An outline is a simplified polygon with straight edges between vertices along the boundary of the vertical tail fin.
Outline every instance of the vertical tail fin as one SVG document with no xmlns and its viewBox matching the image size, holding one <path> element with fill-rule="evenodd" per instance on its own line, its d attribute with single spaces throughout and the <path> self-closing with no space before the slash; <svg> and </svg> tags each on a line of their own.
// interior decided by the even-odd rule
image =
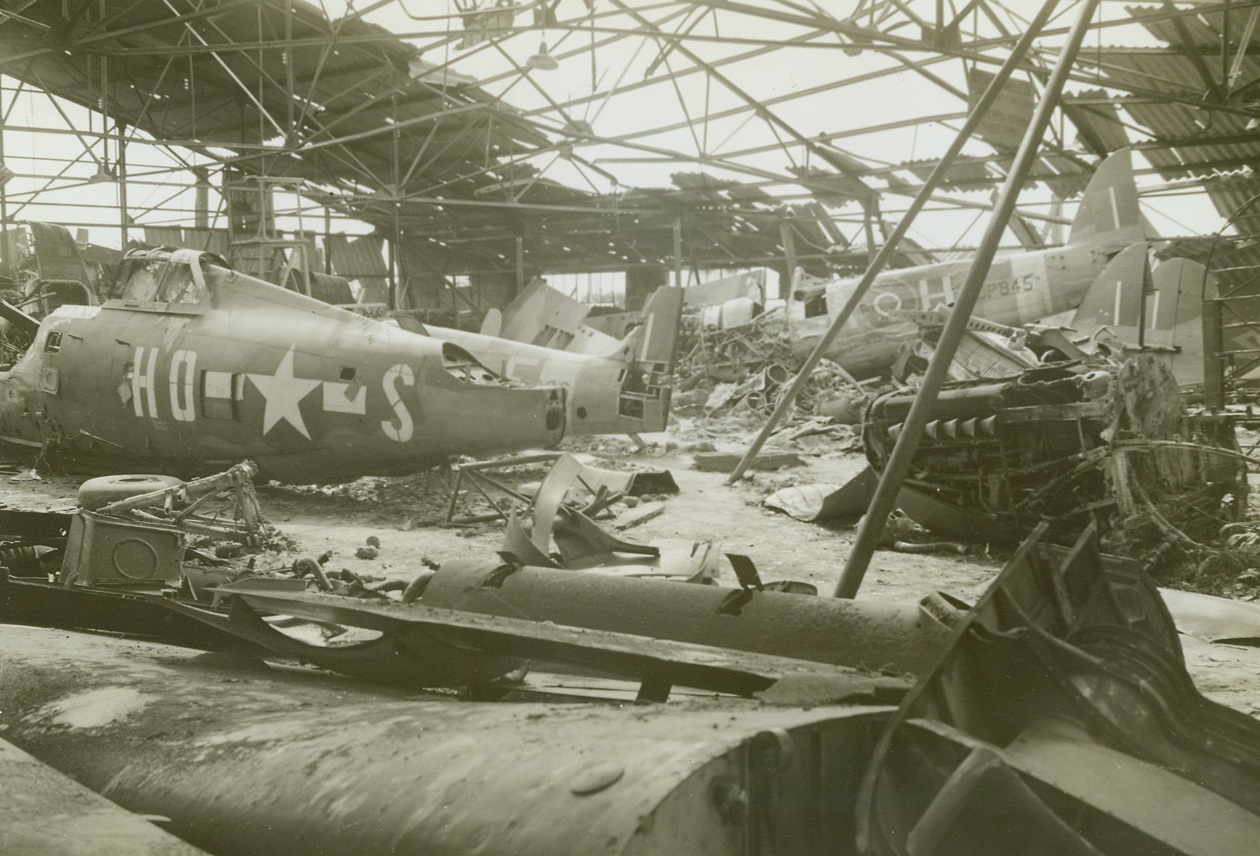
<svg viewBox="0 0 1260 856">
<path fill-rule="evenodd" d="M 618 414 L 634 432 L 657 432 L 665 430 L 668 423 L 672 392 L 669 383 L 677 348 L 684 297 L 683 288 L 664 286 L 657 289 L 648 299 L 639 316 L 639 323 L 622 338 L 619 344 L 619 352 L 625 365 L 618 402 Z"/>
<path fill-rule="evenodd" d="M 663 364 L 666 372 L 672 371 L 681 323 L 681 317 L 684 300 L 684 289 L 664 286 L 657 289 L 647 300 L 642 311 L 641 338 L 633 355 L 636 360 L 646 363 Z M 635 334 L 633 330 L 623 342 Z"/>
<path fill-rule="evenodd" d="M 1144 241 L 1146 237 L 1133 175 L 1130 149 L 1122 149 L 1115 152 L 1099 165 L 1083 194 L 1069 237 L 1069 244 L 1102 245 L 1119 249 L 1136 242 Z"/>
</svg>

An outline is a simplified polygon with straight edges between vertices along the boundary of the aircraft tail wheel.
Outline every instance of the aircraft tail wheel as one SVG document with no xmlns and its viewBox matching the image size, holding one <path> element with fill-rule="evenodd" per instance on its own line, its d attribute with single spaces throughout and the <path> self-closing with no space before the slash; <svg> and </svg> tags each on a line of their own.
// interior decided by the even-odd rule
<svg viewBox="0 0 1260 856">
<path fill-rule="evenodd" d="M 87 511 L 94 511 L 116 501 L 129 498 L 157 490 L 175 487 L 183 484 L 183 480 L 170 476 L 149 474 L 105 476 L 91 479 L 80 485 L 77 497 L 78 505 Z"/>
</svg>

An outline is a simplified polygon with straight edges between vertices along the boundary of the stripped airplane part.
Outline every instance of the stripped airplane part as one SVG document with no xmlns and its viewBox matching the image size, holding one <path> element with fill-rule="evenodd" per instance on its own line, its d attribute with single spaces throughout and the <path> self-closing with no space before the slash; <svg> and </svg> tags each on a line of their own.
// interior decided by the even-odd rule
<svg viewBox="0 0 1260 856">
<path fill-rule="evenodd" d="M 865 778 L 859 809 L 859 851 L 867 856 L 896 856 L 959 853 L 1086 854 L 1174 853 L 1215 855 L 1252 853 L 1260 830 L 1260 722 L 1202 697 L 1188 676 L 1175 626 L 1150 579 L 1134 563 L 1103 562 L 1092 527 L 1088 527 L 1069 551 L 1044 547 L 1045 525 L 1036 530 L 953 634 L 949 647 L 920 681 L 890 723 Z"/>
<path fill-rule="evenodd" d="M 523 567 L 471 561 L 445 562 L 426 584 L 419 602 L 432 607 L 666 639 L 727 649 L 900 674 L 921 672 L 940 648 L 952 623 L 960 616 L 950 603 L 935 595 L 918 604 L 893 604 L 824 598 L 786 592 L 683 583 L 532 566 Z"/>
<path fill-rule="evenodd" d="M 893 708 L 857 704 L 797 709 L 729 699 L 647 709 L 608 704 L 458 702 L 448 696 L 389 693 L 340 679 L 234 664 L 159 645 L 101 637 L 80 653 L 83 639 L 34 628 L 6 627 L 0 705 L 7 739 L 134 813 L 170 818 L 164 828 L 213 854 L 401 854 L 478 853 L 523 856 L 602 853 L 820 853 L 853 840 L 857 784 L 879 729 Z M 91 720 L 85 709 L 95 701 L 105 713 Z"/>
<path fill-rule="evenodd" d="M 234 656 L 198 655 L 147 642 L 6 626 L 0 657 L 0 724 L 13 744 L 136 814 L 162 816 L 166 830 L 211 853 L 435 854 L 695 853 L 861 854 L 884 856 L 959 853 L 1248 853 L 1260 831 L 1260 724 L 1201 697 L 1186 674 L 1176 631 L 1154 587 L 1135 562 L 1104 560 L 1089 528 L 1069 550 L 1043 545 L 1044 525 L 1020 549 L 973 611 L 959 621 L 899 710 L 876 704 L 897 682 L 776 658 L 801 680 L 773 705 L 726 696 L 653 707 L 529 701 L 474 702 L 422 693 L 401 694 Z M 394 628 L 403 610 L 341 598 L 240 591 L 229 595 L 239 604 Z M 698 675 L 751 688 L 766 680 L 764 657 L 663 643 L 661 665 L 682 660 Z M 599 666 L 650 655 L 641 640 L 625 651 L 597 634 L 543 622 L 538 636 L 571 630 L 568 656 Z M 454 644 L 515 637 L 515 622 L 464 613 Z M 833 704 L 818 705 L 818 681 Z"/>
<path fill-rule="evenodd" d="M 212 610 L 170 600 L 166 605 L 188 616 L 200 619 L 282 655 L 356 677 L 410 688 L 481 687 L 517 669 L 524 660 L 605 673 L 637 683 L 639 699 L 664 702 L 676 686 L 791 703 L 837 701 L 847 698 L 896 698 L 904 687 L 902 680 L 832 663 L 682 642 L 672 639 L 561 625 L 516 617 L 490 616 L 414 603 L 402 604 L 384 597 L 368 599 L 294 591 L 257 580 L 221 587 L 217 597 L 231 602 L 227 619 Z M 372 630 L 381 636 L 358 644 L 322 647 L 271 638 L 279 632 L 266 624 L 266 614 Z"/>
<path fill-rule="evenodd" d="M 685 305 L 694 308 L 708 308 L 719 307 L 736 300 L 747 300 L 763 305 L 766 301 L 766 285 L 769 271 L 765 267 L 685 286 L 684 291 Z"/>
<path fill-rule="evenodd" d="M 527 486 L 511 487 L 497 475 L 498 471 L 542 463 L 554 463 L 568 454 L 559 452 L 545 452 L 530 455 L 516 456 L 451 465 L 455 477 L 444 523 L 471 523 L 510 518 L 511 512 L 490 496 L 494 492 L 528 506 L 533 501 L 527 494 Z M 653 494 L 676 494 L 680 490 L 669 470 L 608 470 L 580 463 L 574 487 L 580 486 L 584 494 L 589 497 L 588 509 L 603 508 L 626 497 L 643 497 Z M 479 515 L 456 518 L 455 514 L 466 483 L 492 507 L 494 511 Z M 489 476 L 488 472 L 496 472 L 496 477 Z"/>
<path fill-rule="evenodd" d="M 74 466 L 187 473 L 220 470 L 246 457 L 257 463 L 264 477 L 294 483 L 341 481 L 371 474 L 400 474 L 441 463 L 454 456 L 553 445 L 564 433 L 564 390 L 552 387 L 530 388 L 501 378 L 456 344 L 426 338 L 339 309 L 232 270 L 217 256 L 189 250 L 132 251 L 125 259 L 111 298 L 99 306 L 61 306 L 41 321 L 21 321 L 34 341 L 13 368 L 0 374 L 0 441 L 31 451 L 49 451 Z"/>
<path fill-rule="evenodd" d="M 708 330 L 732 330 L 748 326 L 765 311 L 767 269 L 758 269 L 684 287 L 684 306 L 694 311 L 694 322 Z"/>
<path fill-rule="evenodd" d="M 722 560 L 721 542 L 671 539 L 650 544 L 636 543 L 619 538 L 601 528 L 590 516 L 619 498 L 609 487 L 632 484 L 633 473 L 617 473 L 584 466 L 571 455 L 563 453 L 557 457 L 547 475 L 539 485 L 525 516 L 509 510 L 499 555 L 515 564 L 581 570 L 597 569 L 602 573 L 629 576 L 665 576 L 696 583 L 708 582 L 721 573 Z M 677 486 L 670 477 L 654 479 L 658 486 L 677 493 Z"/>
<path fill-rule="evenodd" d="M 1132 245 L 1146 241 L 1129 154 L 1127 149 L 1114 153 L 1099 166 L 1084 193 L 1066 246 L 1006 256 L 994 261 L 972 314 L 1000 324 L 1020 325 L 1075 309 L 1113 255 Z M 930 309 L 951 303 L 972 262 L 956 261 L 887 271 L 876 277 L 865 299 L 825 355 L 859 378 L 882 373 L 895 361 L 900 347 L 913 339 L 917 332 L 913 322 L 898 319 L 897 312 Z M 845 304 L 857 284 L 857 280 L 807 281 L 797 278 L 787 307 L 793 353 L 800 358 L 808 354 L 830 325 L 830 318 Z"/>
<path fill-rule="evenodd" d="M 403 314 L 397 320 L 409 330 L 457 345 L 506 377 L 525 383 L 559 386 L 566 390 L 568 433 L 572 435 L 663 432 L 667 425 L 671 394 L 669 379 L 675 356 L 683 298 L 680 288 L 660 287 L 649 297 L 634 327 L 619 339 L 583 324 L 590 308 L 535 279 L 497 319 L 490 314 L 480 334 L 423 324 Z"/>
<path fill-rule="evenodd" d="M 5 781 L 6 795 L 0 806 L 0 850 L 8 854 L 38 854 L 49 856 L 208 856 L 202 851 L 163 830 L 149 819 L 129 812 L 7 742 L 0 739 L 0 780 Z"/>
<path fill-rule="evenodd" d="M 949 367 L 949 379 L 955 381 L 1006 378 L 1043 364 L 1038 352 L 1042 331 L 1050 330 L 1035 324 L 1012 328 L 972 316 L 962 334 Z M 891 376 L 896 383 L 909 385 L 916 376 L 921 377 L 935 352 L 935 346 L 948 319 L 948 310 L 940 306 L 932 311 L 909 313 L 905 317 L 918 325 L 918 338 L 904 346 L 891 370 Z M 1084 357 L 1086 353 L 1073 346 L 1064 334 L 1053 344 L 1068 347 L 1068 359 Z"/>
<path fill-rule="evenodd" d="M 973 316 L 951 361 L 950 379 L 1002 378 L 1046 363 L 1079 360 L 1098 355 L 1119 362 L 1138 353 L 1147 353 L 1168 365 L 1181 387 L 1202 387 L 1204 379 L 1203 288 L 1215 289 L 1214 279 L 1200 263 L 1186 259 L 1171 259 L 1150 268 L 1147 244 L 1135 242 L 1110 260 L 1062 328 L 1030 323 L 1016 328 Z M 924 370 L 949 314 L 942 306 L 930 311 L 903 313 L 899 316 L 919 326 L 919 338 L 905 347 L 891 373 L 900 381 Z"/>
<path fill-rule="evenodd" d="M 1205 287 L 1215 290 L 1214 279 L 1200 263 L 1186 259 L 1170 259 L 1151 268 L 1145 245 L 1136 243 L 1119 254 L 1108 264 L 1066 325 L 1093 345 L 1121 358 L 1140 352 L 1157 354 L 1168 365 L 1181 386 L 1202 386 L 1204 379 L 1203 301 Z"/>
<path fill-rule="evenodd" d="M 1187 416 L 1177 381 L 1170 368 L 1155 355 L 1139 354 L 1113 370 L 1073 371 L 1066 367 L 1033 368 L 1014 378 L 957 383 L 941 391 L 896 504 L 920 524 L 949 538 L 1015 543 L 1040 520 L 1052 520 L 1052 537 L 1071 539 L 1088 524 L 1096 524 L 1114 553 L 1148 549 L 1164 540 L 1214 536 L 1223 523 L 1243 518 L 1247 494 L 1246 470 L 1234 430 L 1235 418 L 1225 413 Z M 863 433 L 868 461 L 878 473 L 887 461 L 914 396 L 890 392 L 871 403 Z"/>
</svg>

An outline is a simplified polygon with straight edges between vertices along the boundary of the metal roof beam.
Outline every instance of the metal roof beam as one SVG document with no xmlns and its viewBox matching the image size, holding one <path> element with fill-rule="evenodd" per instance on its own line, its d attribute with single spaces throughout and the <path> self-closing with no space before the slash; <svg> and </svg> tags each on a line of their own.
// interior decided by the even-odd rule
<svg viewBox="0 0 1260 856">
<path fill-rule="evenodd" d="M 873 203 L 878 197 L 878 193 L 867 185 L 858 173 L 835 152 L 831 152 L 806 137 L 770 110 L 760 105 L 753 96 L 685 46 L 680 46 L 679 50 L 692 62 L 705 68 L 709 75 L 734 94 L 750 105 L 767 122 L 781 129 L 809 151 L 822 158 L 855 183 L 856 186 L 865 190 L 864 204 Z M 629 8 L 623 0 L 611 0 L 614 4 L 625 11 L 643 26 L 658 34 L 664 35 L 645 18 Z"/>
</svg>

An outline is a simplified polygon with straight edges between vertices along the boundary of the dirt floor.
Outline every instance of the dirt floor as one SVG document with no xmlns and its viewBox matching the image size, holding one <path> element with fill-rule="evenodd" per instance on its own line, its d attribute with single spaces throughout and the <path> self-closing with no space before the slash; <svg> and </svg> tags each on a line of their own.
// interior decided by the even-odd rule
<svg viewBox="0 0 1260 856">
<path fill-rule="evenodd" d="M 615 533 L 626 539 L 650 543 L 672 540 L 720 542 L 723 551 L 752 557 L 764 580 L 797 580 L 814 584 L 822 596 L 832 593 L 857 531 L 852 525 L 827 527 L 799 521 L 761 505 L 766 496 L 784 485 L 843 482 L 866 464 L 852 443 L 831 441 L 791 446 L 805 463 L 773 472 L 755 472 L 733 487 L 725 485 L 726 474 L 700 471 L 692 465 L 697 451 L 741 451 L 758 426 L 735 421 L 713 426 L 682 419 L 673 433 L 644 437 L 648 447 L 640 450 L 626 438 L 590 438 L 567 441 L 564 447 L 585 461 L 610 469 L 669 470 L 681 490 L 668 498 L 648 497 L 647 504 L 662 503 L 661 513 L 635 525 L 634 516 L 645 513 L 644 502 L 633 508 L 618 503 L 605 527 L 626 526 Z M 426 565 L 461 558 L 497 563 L 503 524 L 442 525 L 450 500 L 451 472 L 435 471 L 409 477 L 363 479 L 343 486 L 301 487 L 267 484 L 256 490 L 265 516 L 284 536 L 279 540 L 290 549 L 265 553 L 257 558 L 258 569 L 289 567 L 296 558 L 329 553 L 327 571 L 349 570 L 368 579 L 409 579 Z M 1006 556 L 972 544 L 967 554 L 909 554 L 880 550 L 874 555 L 858 598 L 914 602 L 936 590 L 971 601 L 1000 570 Z M 1260 649 L 1202 642 L 1185 636 L 1187 658 L 1194 678 L 1208 696 L 1260 717 Z M 41 471 L 40 478 L 0 477 L 0 503 L 19 508 L 58 508 L 72 505 L 80 479 Z M 472 492 L 457 503 L 456 516 L 485 512 L 489 506 Z M 548 467 L 540 465 L 503 477 L 515 484 L 543 479 Z M 371 537 L 380 542 L 374 559 L 355 556 Z M 735 585 L 729 571 L 722 582 Z"/>
</svg>

